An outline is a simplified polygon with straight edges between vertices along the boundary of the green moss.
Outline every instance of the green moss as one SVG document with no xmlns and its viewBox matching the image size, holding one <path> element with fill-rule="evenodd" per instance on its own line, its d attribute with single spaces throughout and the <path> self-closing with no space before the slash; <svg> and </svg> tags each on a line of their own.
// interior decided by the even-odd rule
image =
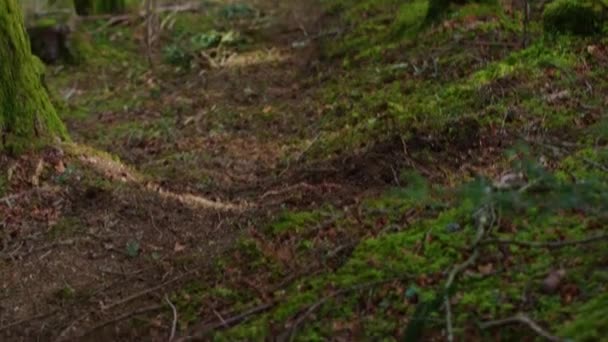
<svg viewBox="0 0 608 342">
<path fill-rule="evenodd" d="M 578 180 L 582 181 L 584 180 L 599 179 L 604 181 L 608 181 L 608 175 L 603 168 L 608 167 L 608 152 L 604 150 L 592 148 L 591 147 L 582 149 L 571 155 L 566 157 L 560 164 L 559 169 L 559 175 L 561 179 L 567 180 L 573 177 Z"/>
<path fill-rule="evenodd" d="M 70 301 L 74 300 L 77 296 L 76 295 L 76 290 L 67 284 L 65 284 L 67 285 L 60 289 L 55 292 L 55 297 L 58 301 L 63 302 Z"/>
<path fill-rule="evenodd" d="M 579 305 L 573 311 L 573 318 L 562 327 L 559 332 L 560 335 L 576 341 L 587 342 L 604 340 L 608 334 L 608 292 L 596 294 L 589 302 Z"/>
<path fill-rule="evenodd" d="M 588 1 L 582 0 L 555 0 L 546 6 L 543 15 L 543 24 L 545 31 L 552 33 L 567 33 L 581 35 L 588 35 L 600 32 L 601 28 L 601 24 L 604 19 L 601 11 L 602 7 L 601 2 Z"/>
<path fill-rule="evenodd" d="M 69 54 L 67 62 L 73 64 L 80 64 L 84 63 L 88 60 L 95 54 L 95 50 L 88 35 L 79 31 L 77 31 L 70 34 L 67 44 L 67 47 Z"/>
<path fill-rule="evenodd" d="M 204 287 L 198 282 L 190 282 L 179 291 L 172 295 L 171 299 L 174 304 L 180 311 L 180 321 L 182 325 L 187 325 L 188 323 L 196 321 L 200 313 L 202 303 L 206 292 Z"/>
<path fill-rule="evenodd" d="M 0 148 L 15 152 L 19 152 L 33 147 L 37 144 L 52 142 L 54 137 L 67 139 L 67 133 L 52 104 L 42 81 L 44 67 L 40 61 L 31 54 L 29 42 L 23 24 L 23 19 L 19 5 L 16 0 L 10 0 L 0 3 L 0 60 L 4 61 L 0 65 L 0 130 L 4 136 Z"/>
<path fill-rule="evenodd" d="M 52 226 L 49 232 L 49 237 L 52 239 L 56 239 L 68 237 L 72 236 L 78 232 L 83 230 L 83 224 L 78 218 L 74 217 L 64 217 L 58 222 Z"/>
<path fill-rule="evenodd" d="M 321 217 L 321 212 L 311 212 L 307 211 L 297 212 L 291 212 L 289 211 L 282 214 L 271 226 L 271 232 L 274 234 L 280 234 L 286 232 L 294 232 L 296 233 L 306 228 L 319 221 Z"/>
</svg>

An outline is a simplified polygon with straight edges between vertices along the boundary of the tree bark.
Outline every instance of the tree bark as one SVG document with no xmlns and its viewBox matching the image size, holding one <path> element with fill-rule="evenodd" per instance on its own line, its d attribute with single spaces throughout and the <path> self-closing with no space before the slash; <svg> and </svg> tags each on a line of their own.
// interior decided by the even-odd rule
<svg viewBox="0 0 608 342">
<path fill-rule="evenodd" d="M 16 153 L 51 142 L 56 138 L 62 139 L 67 138 L 67 133 L 52 104 L 43 82 L 44 67 L 38 58 L 32 55 L 29 40 L 24 25 L 22 12 L 17 0 L 0 0 L 0 7 L 0 150 Z"/>
</svg>

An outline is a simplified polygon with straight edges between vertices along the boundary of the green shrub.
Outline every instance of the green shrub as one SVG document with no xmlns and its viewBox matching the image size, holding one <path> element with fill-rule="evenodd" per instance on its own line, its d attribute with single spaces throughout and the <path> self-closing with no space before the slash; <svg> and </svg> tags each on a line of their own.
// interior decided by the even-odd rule
<svg viewBox="0 0 608 342">
<path fill-rule="evenodd" d="M 592 3 L 579 0 L 556 0 L 546 6 L 543 15 L 543 25 L 546 32 L 555 33 L 561 33 L 581 35 L 589 35 L 597 33 L 601 30 L 601 24 L 603 20 L 599 2 Z"/>
</svg>

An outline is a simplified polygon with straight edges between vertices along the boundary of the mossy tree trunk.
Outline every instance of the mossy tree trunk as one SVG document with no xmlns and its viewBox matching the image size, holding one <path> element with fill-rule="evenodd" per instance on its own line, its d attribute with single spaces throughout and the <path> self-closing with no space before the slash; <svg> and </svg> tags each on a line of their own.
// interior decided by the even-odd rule
<svg viewBox="0 0 608 342">
<path fill-rule="evenodd" d="M 67 138 L 66 131 L 53 106 L 42 80 L 44 67 L 38 58 L 32 55 L 28 38 L 24 25 L 22 12 L 17 0 L 0 0 L 0 7 L 0 150 L 12 152 L 20 152 L 26 149 L 51 142 L 56 138 Z"/>
</svg>

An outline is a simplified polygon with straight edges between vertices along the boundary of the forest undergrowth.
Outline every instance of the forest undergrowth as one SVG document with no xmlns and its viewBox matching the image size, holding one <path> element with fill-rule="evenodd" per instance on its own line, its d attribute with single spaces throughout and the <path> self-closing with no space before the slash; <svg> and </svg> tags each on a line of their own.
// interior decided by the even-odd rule
<svg viewBox="0 0 608 342">
<path fill-rule="evenodd" d="M 549 340 L 600 341 L 608 335 L 608 255 L 607 250 L 608 163 L 606 107 L 608 103 L 608 43 L 604 32 L 550 32 L 553 21 L 545 7 L 532 6 L 528 23 L 518 4 L 484 1 L 450 5 L 437 12 L 434 1 L 365 0 L 281 1 L 260 0 L 240 3 L 206 0 L 198 11 L 162 14 L 163 30 L 151 53 L 144 45 L 144 27 L 139 18 L 114 22 L 103 19 L 82 22 L 91 48 L 84 64 L 48 66 L 46 81 L 73 141 L 17 158 L 1 157 L 0 194 L 0 280 L 0 336 L 13 341 L 46 340 L 305 340 Z"/>
</svg>

